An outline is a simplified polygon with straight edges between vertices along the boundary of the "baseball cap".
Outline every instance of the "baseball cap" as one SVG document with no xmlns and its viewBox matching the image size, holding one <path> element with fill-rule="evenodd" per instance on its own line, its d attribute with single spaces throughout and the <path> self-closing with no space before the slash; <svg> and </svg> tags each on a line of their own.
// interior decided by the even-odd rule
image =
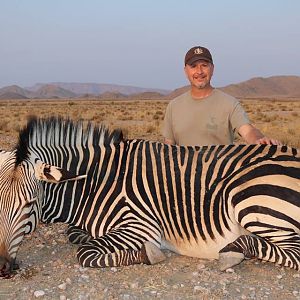
<svg viewBox="0 0 300 300">
<path fill-rule="evenodd" d="M 185 65 L 190 65 L 199 60 L 204 60 L 209 62 L 213 64 L 213 61 L 212 56 L 210 52 L 207 48 L 200 46 L 196 46 L 192 48 L 186 53 L 184 63 L 185 61 Z"/>
</svg>

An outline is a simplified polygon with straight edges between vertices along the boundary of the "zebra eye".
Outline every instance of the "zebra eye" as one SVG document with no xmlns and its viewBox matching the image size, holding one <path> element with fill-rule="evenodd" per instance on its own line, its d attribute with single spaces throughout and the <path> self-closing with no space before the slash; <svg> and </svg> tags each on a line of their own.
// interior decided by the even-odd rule
<svg viewBox="0 0 300 300">
<path fill-rule="evenodd" d="M 23 209 L 27 209 L 31 207 L 33 203 L 34 202 L 28 202 L 24 205 Z"/>
</svg>

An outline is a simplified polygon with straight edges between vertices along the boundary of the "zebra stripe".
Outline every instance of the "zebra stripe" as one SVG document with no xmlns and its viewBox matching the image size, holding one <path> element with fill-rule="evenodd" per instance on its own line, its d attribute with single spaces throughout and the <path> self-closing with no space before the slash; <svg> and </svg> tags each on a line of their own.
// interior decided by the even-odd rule
<svg viewBox="0 0 300 300">
<path fill-rule="evenodd" d="M 30 220 L 28 232 L 34 229 L 39 218 L 43 222 L 64 222 L 70 225 L 67 233 L 71 242 L 79 244 L 77 256 L 81 264 L 92 267 L 115 266 L 138 263 L 155 263 L 165 258 L 160 248 L 164 247 L 181 254 L 206 258 L 220 258 L 221 269 L 234 265 L 246 258 L 253 257 L 278 263 L 299 270 L 300 253 L 299 234 L 300 157 L 297 150 L 284 146 L 250 145 L 221 145 L 198 147 L 171 146 L 156 142 L 141 140 L 124 140 L 120 131 L 109 132 L 105 127 L 94 127 L 90 124 L 85 128 L 82 122 L 74 123 L 68 120 L 54 119 L 44 120 L 33 119 L 20 134 L 20 142 L 12 157 L 16 167 L 22 170 L 22 180 L 13 192 L 1 179 L 1 207 L 5 207 L 7 199 L 17 194 L 21 202 L 31 198 L 30 213 L 22 214 Z M 60 177 L 77 179 L 54 184 L 53 180 Z M 6 216 L 21 209 L 10 207 L 2 215 Z M 39 178 L 36 170 L 44 166 L 41 162 L 47 164 L 47 168 L 43 167 Z M 86 174 L 86 179 L 82 180 L 75 174 Z M 8 172 L 2 162 L 1 172 Z M 41 184 L 40 179 L 49 179 Z M 21 227 L 26 225 L 14 224 Z M 22 228 L 20 238 L 24 232 Z"/>
</svg>

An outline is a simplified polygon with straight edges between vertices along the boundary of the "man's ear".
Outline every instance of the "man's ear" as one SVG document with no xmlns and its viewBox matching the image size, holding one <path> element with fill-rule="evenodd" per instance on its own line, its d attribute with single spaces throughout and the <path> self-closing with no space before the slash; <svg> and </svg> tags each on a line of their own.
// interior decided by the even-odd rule
<svg viewBox="0 0 300 300">
<path fill-rule="evenodd" d="M 35 175 L 38 180 L 40 180 L 53 183 L 57 183 L 65 181 L 82 179 L 87 177 L 87 175 L 77 175 L 72 173 L 67 170 L 62 169 L 42 162 L 42 161 L 38 160 L 35 164 L 34 169 L 35 167 Z"/>
</svg>

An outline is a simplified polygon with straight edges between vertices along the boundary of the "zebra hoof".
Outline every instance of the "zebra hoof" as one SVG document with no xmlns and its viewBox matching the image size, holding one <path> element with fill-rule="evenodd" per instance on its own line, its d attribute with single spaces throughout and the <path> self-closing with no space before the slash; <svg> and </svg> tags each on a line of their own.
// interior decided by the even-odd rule
<svg viewBox="0 0 300 300">
<path fill-rule="evenodd" d="M 160 262 L 166 259 L 166 257 L 162 251 L 156 246 L 152 243 L 147 241 L 147 242 L 144 243 L 142 251 L 146 252 L 145 253 L 146 258 L 145 263 L 150 264 L 152 265 Z"/>
<path fill-rule="evenodd" d="M 244 259 L 245 258 L 243 253 L 233 252 L 221 252 L 220 254 L 219 252 L 220 269 L 221 271 L 225 271 L 225 270 L 241 263 Z"/>
</svg>

